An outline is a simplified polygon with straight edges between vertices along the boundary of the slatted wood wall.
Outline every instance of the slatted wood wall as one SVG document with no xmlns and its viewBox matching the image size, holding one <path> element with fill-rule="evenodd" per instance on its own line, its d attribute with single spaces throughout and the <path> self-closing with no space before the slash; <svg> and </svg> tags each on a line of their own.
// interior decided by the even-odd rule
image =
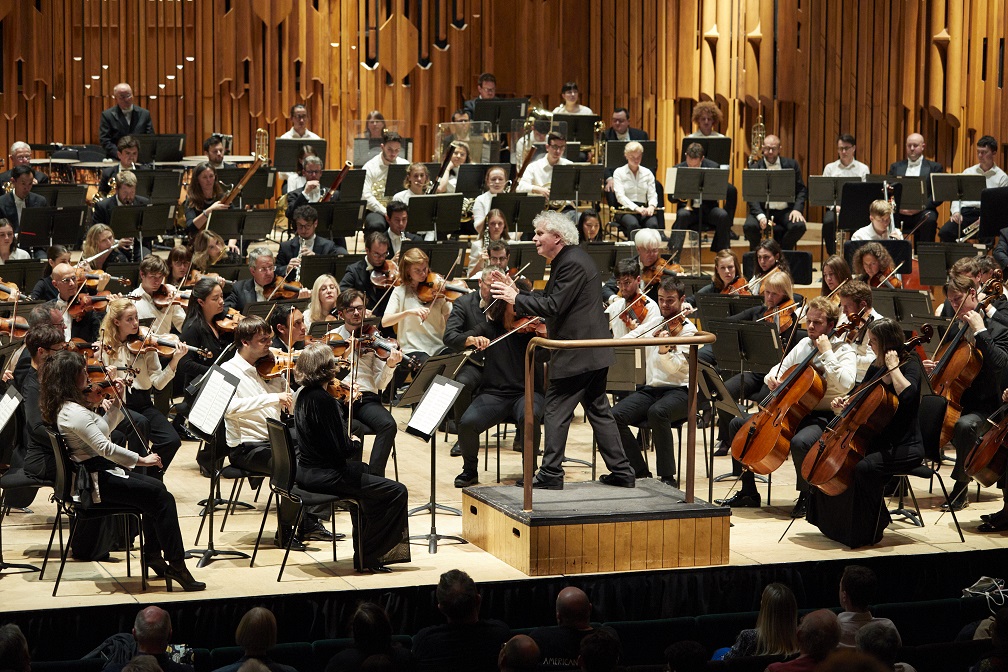
<svg viewBox="0 0 1008 672">
<path fill-rule="evenodd" d="M 628 106 L 632 123 L 660 139 L 660 173 L 674 163 L 681 138 L 691 131 L 690 112 L 697 100 L 715 100 L 725 115 L 724 132 L 735 138 L 737 170 L 749 152 L 749 131 L 760 110 L 768 132 L 781 136 L 784 154 L 798 158 L 808 175 L 835 158 L 836 135 L 848 131 L 858 138 L 858 157 L 879 173 L 901 156 L 906 133 L 920 130 L 928 145 L 928 155 L 957 171 L 975 163 L 974 142 L 985 133 L 1008 142 L 1005 42 L 1008 20 L 1005 0 L 682 0 L 673 3 L 648 0 L 346 0 L 8 0 L 0 5 L 0 112 L 4 147 L 14 140 L 96 142 L 99 112 L 112 104 L 112 89 L 119 80 L 132 83 L 138 102 L 152 110 L 156 131 L 187 133 L 187 153 L 198 153 L 201 140 L 213 131 L 234 133 L 237 153 L 250 152 L 255 127 L 265 127 L 273 138 L 287 128 L 287 109 L 297 101 L 308 104 L 312 129 L 329 139 L 335 166 L 344 147 L 349 123 L 377 108 L 415 138 L 419 158 L 432 154 L 435 126 L 474 93 L 479 72 L 495 72 L 500 95 L 534 95 L 551 107 L 557 105 L 562 81 L 578 80 L 584 102 L 607 118 L 614 105 Z"/>
</svg>

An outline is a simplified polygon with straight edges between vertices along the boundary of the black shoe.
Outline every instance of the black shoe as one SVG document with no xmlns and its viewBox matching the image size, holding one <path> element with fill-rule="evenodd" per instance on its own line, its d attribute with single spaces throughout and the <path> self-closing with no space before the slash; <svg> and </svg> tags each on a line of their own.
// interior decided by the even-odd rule
<svg viewBox="0 0 1008 672">
<path fill-rule="evenodd" d="M 303 552 L 307 551 L 307 547 L 301 540 L 294 536 L 290 544 L 290 550 L 295 551 Z M 282 540 L 278 533 L 274 537 L 274 544 L 277 548 L 284 549 L 286 546 L 287 539 L 285 534 Z"/>
<path fill-rule="evenodd" d="M 541 480 L 535 476 L 533 479 L 532 486 L 534 489 L 557 490 L 563 490 L 563 480 Z M 524 482 L 523 478 L 518 478 L 514 484 L 518 487 L 524 487 Z"/>
<path fill-rule="evenodd" d="M 191 433 L 186 426 L 184 422 L 177 423 L 171 423 L 176 432 L 182 440 L 191 441 L 199 441 L 200 439 Z"/>
<path fill-rule="evenodd" d="M 716 504 L 733 508 L 759 508 L 761 505 L 761 497 L 759 493 L 749 494 L 739 492 L 729 498 L 725 499 L 719 499 L 715 500 Z"/>
<path fill-rule="evenodd" d="M 637 479 L 648 478 L 653 478 L 653 474 L 649 471 L 645 471 L 645 472 L 639 474 L 635 473 L 635 478 Z"/>
<path fill-rule="evenodd" d="M 730 230 L 729 235 L 730 233 L 730 239 L 733 240 L 738 240 L 741 238 L 740 237 L 734 230 Z"/>
<path fill-rule="evenodd" d="M 980 519 L 985 522 L 999 522 L 1003 519 L 1008 520 L 1008 509 L 1003 509 L 999 511 L 992 514 L 981 514 Z"/>
<path fill-rule="evenodd" d="M 392 570 L 386 566 L 381 564 L 377 564 L 366 567 L 362 570 L 358 570 L 358 573 L 391 573 Z"/>
<path fill-rule="evenodd" d="M 720 457 L 727 456 L 730 452 L 731 445 L 723 441 L 719 441 L 715 444 L 715 448 L 714 457 Z"/>
<path fill-rule="evenodd" d="M 791 518 L 805 518 L 807 513 L 807 493 L 801 492 L 791 512 Z"/>
<path fill-rule="evenodd" d="M 679 483 L 678 478 L 674 476 L 668 477 L 661 477 L 660 481 L 664 484 L 677 489 L 679 488 Z"/>
<path fill-rule="evenodd" d="M 478 477 L 476 473 L 474 473 L 463 471 L 454 479 L 454 486 L 457 488 L 462 488 L 478 484 Z"/>
<path fill-rule="evenodd" d="M 947 512 L 951 510 L 960 511 L 968 507 L 968 492 L 967 494 L 968 484 L 961 487 L 957 484 L 953 489 L 949 496 L 949 500 L 951 503 L 951 508 L 948 503 L 941 504 L 940 511 Z"/>
<path fill-rule="evenodd" d="M 345 539 L 346 535 L 342 533 L 332 533 L 325 528 L 321 521 L 316 519 L 312 519 L 302 523 L 299 530 L 297 538 L 304 541 L 311 540 L 330 542 L 334 539 L 339 540 Z"/>
<path fill-rule="evenodd" d="M 621 478 L 611 473 L 609 474 L 605 474 L 599 477 L 599 482 L 605 485 L 610 486 L 628 488 L 635 488 L 635 481 L 633 478 L 627 479 Z"/>
<path fill-rule="evenodd" d="M 172 581 L 176 582 L 187 592 L 192 592 L 205 590 L 206 584 L 198 581 L 191 575 L 183 560 L 170 562 L 166 567 L 165 572 L 166 584 L 169 592 L 172 592 Z"/>
<path fill-rule="evenodd" d="M 981 533 L 987 533 L 1000 532 L 1008 529 L 1008 518 L 1007 518 L 985 522 L 978 526 L 977 531 Z"/>
<path fill-rule="evenodd" d="M 168 565 L 162 557 L 159 555 L 146 558 L 146 567 L 150 570 L 159 578 L 163 578 L 168 570 Z"/>
<path fill-rule="evenodd" d="M 462 450 L 457 440 L 452 446 L 450 452 L 450 457 L 462 457 Z"/>
</svg>

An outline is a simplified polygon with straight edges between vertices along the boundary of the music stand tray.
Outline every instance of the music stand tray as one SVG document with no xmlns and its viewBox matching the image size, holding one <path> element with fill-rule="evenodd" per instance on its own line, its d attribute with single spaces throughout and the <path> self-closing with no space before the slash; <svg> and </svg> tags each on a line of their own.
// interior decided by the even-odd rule
<svg viewBox="0 0 1008 672">
<path fill-rule="evenodd" d="M 754 202 L 764 204 L 770 202 L 782 202 L 793 203 L 795 199 L 795 176 L 793 170 L 744 169 L 743 174 L 743 199 L 748 202 Z"/>
<path fill-rule="evenodd" d="M 278 172 L 296 172 L 302 149 L 305 145 L 310 145 L 315 153 L 322 161 L 325 166 L 327 144 L 326 139 L 316 138 L 309 139 L 277 138 L 275 142 L 272 164 Z"/>
<path fill-rule="evenodd" d="M 329 274 L 335 260 L 340 255 L 308 255 L 302 257 L 298 281 L 305 287 L 311 287 L 317 278 L 325 274 Z"/>
<path fill-rule="evenodd" d="M 607 141 L 605 145 L 605 164 L 606 168 L 613 171 L 627 163 L 624 153 L 625 147 L 630 141 Z M 657 175 L 657 142 L 652 140 L 647 140 L 643 141 L 633 141 L 641 143 L 643 150 L 641 164 Z"/>
<path fill-rule="evenodd" d="M 464 196 L 460 193 L 417 195 L 410 198 L 408 205 L 408 220 L 415 230 L 433 230 L 436 238 L 439 231 L 449 233 L 458 230 L 460 225 Z"/>
<path fill-rule="evenodd" d="M 917 176 L 889 176 L 889 179 L 894 183 L 902 185 L 901 203 L 900 204 L 901 208 L 912 211 L 918 211 L 923 210 L 928 201 L 928 195 L 926 192 L 926 184 L 924 178 Z"/>
<path fill-rule="evenodd" d="M 257 241 L 264 241 L 268 239 L 269 234 L 273 231 L 275 223 L 275 213 L 273 210 L 260 209 L 256 210 L 246 211 L 242 232 L 241 244 L 244 248 L 244 240 Z"/>
<path fill-rule="evenodd" d="M 934 173 L 930 175 L 932 191 L 934 200 L 939 202 L 966 201 L 981 201 L 981 192 L 986 188 L 986 177 L 976 174 Z"/>
<path fill-rule="evenodd" d="M 668 169 L 667 174 L 671 175 L 671 184 L 667 189 L 671 197 L 677 200 L 690 201 L 697 199 L 704 201 L 720 201 L 726 199 L 729 177 L 727 169 L 678 167 Z"/>
<path fill-rule="evenodd" d="M 725 166 L 731 164 L 731 154 L 732 140 L 730 137 L 722 136 L 720 137 L 689 137 L 683 138 L 681 145 L 680 162 L 684 162 L 686 158 L 686 149 L 690 144 L 697 143 L 703 146 L 705 157 L 715 162 L 721 166 Z"/>
<path fill-rule="evenodd" d="M 185 134 L 139 134 L 132 136 L 137 140 L 139 147 L 138 163 L 150 164 L 169 162 L 177 162 L 182 160 L 184 153 Z"/>
<path fill-rule="evenodd" d="M 725 319 L 737 314 L 753 306 L 760 305 L 764 302 L 761 296 L 705 293 L 695 295 L 700 320 L 703 321 L 709 318 Z"/>
<path fill-rule="evenodd" d="M 521 274 L 532 282 L 543 280 L 546 266 L 546 259 L 538 253 L 532 241 L 517 241 L 509 243 L 510 258 L 509 265 L 515 268 L 525 268 Z"/>
<path fill-rule="evenodd" d="M 851 182 L 862 182 L 860 178 L 846 176 L 840 177 L 829 177 L 821 175 L 809 176 L 808 189 L 808 205 L 836 208 L 840 203 L 844 184 Z"/>
</svg>

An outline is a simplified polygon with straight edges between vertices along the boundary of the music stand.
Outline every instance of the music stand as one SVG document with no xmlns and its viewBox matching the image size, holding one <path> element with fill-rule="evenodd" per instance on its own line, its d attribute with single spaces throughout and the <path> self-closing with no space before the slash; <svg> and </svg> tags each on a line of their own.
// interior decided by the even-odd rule
<svg viewBox="0 0 1008 672">
<path fill-rule="evenodd" d="M 705 158 L 709 159 L 719 164 L 719 166 L 728 166 L 731 162 L 731 156 L 732 138 L 724 136 L 704 137 L 689 137 L 683 138 L 681 145 L 680 162 L 686 161 L 686 149 L 690 144 L 697 143 L 703 146 Z"/>
<path fill-rule="evenodd" d="M 151 164 L 182 161 L 184 153 L 185 134 L 138 134 L 133 136 L 137 141 L 139 145 L 138 163 Z"/>
<path fill-rule="evenodd" d="M 105 265 L 104 271 L 111 275 L 119 277 L 129 281 L 129 285 L 123 284 L 115 280 L 111 280 L 105 288 L 114 293 L 127 293 L 139 285 L 139 267 L 137 263 L 133 262 L 111 262 Z"/>
<path fill-rule="evenodd" d="M 606 141 L 605 157 L 604 164 L 609 171 L 613 171 L 627 163 L 624 153 L 625 147 L 630 141 Z M 641 143 L 643 150 L 641 165 L 650 169 L 653 173 L 657 174 L 657 142 L 652 140 L 646 140 L 642 141 L 632 141 Z"/>
<path fill-rule="evenodd" d="M 340 255 L 306 255 L 301 258 L 300 270 L 298 280 L 304 287 L 311 287 L 317 278 L 324 274 L 329 274 L 335 260 Z"/>
<path fill-rule="evenodd" d="M 311 204 L 318 214 L 318 234 L 333 240 L 340 238 L 354 240 L 356 252 L 356 235 L 360 230 L 365 208 L 365 202 L 360 200 L 344 202 L 340 200 L 323 203 L 321 202 Z"/>
<path fill-rule="evenodd" d="M 521 274 L 532 282 L 544 280 L 546 259 L 538 253 L 533 242 L 529 241 L 509 242 L 509 267 L 524 269 Z"/>
<path fill-rule="evenodd" d="M 723 412 L 734 417 L 741 417 L 743 413 L 738 404 L 730 395 L 723 381 L 715 368 L 703 362 L 698 362 L 698 383 L 700 391 L 718 414 Z M 709 483 L 708 494 L 708 501 L 713 503 L 713 484 L 715 480 L 713 476 L 714 462 L 714 452 L 712 448 L 708 457 L 708 479 Z M 710 445 L 713 446 L 715 441 L 715 431 L 717 424 L 711 420 L 709 424 L 710 434 Z"/>
<path fill-rule="evenodd" d="M 982 240 L 993 239 L 999 235 L 1000 227 L 1003 223 L 1004 213 L 1008 212 L 1008 187 L 1000 187 L 996 188 L 986 188 L 981 192 L 980 201 L 980 228 L 977 237 Z"/>
<path fill-rule="evenodd" d="M 62 207 L 85 206 L 87 193 L 86 187 L 82 185 L 70 184 L 43 184 L 33 186 L 31 192 L 45 197 L 49 206 Z"/>
<path fill-rule="evenodd" d="M 468 249 L 468 243 L 456 241 L 439 241 L 441 242 L 403 240 L 400 254 L 400 258 L 411 248 L 420 248 L 428 257 L 428 264 L 431 269 L 448 269 L 455 265 L 448 279 L 466 275 L 466 267 L 461 261 L 457 264 L 454 263 L 458 258 L 459 252 Z"/>
<path fill-rule="evenodd" d="M 515 237 L 519 239 L 526 233 L 534 232 L 534 218 L 543 211 L 546 202 L 542 196 L 528 193 L 503 193 L 492 196 L 490 209 L 500 209 L 509 223 L 513 226 Z"/>
<path fill-rule="evenodd" d="M 236 204 L 240 209 L 246 205 L 260 205 L 272 197 L 275 190 L 275 174 L 272 168 L 268 166 L 261 166 L 250 178 L 242 188 L 237 197 Z M 248 171 L 243 168 L 222 168 L 217 170 L 217 179 L 225 186 L 230 185 L 230 189 L 234 189 Z"/>
<path fill-rule="evenodd" d="M 698 231 L 703 232 L 703 201 L 720 201 L 726 199 L 729 179 L 728 170 L 719 168 L 703 168 L 680 167 L 667 169 L 666 184 L 671 180 L 671 185 L 668 192 L 674 200 L 687 201 L 692 209 L 694 201 L 698 199 L 702 202 L 700 207 L 696 209 L 698 221 Z M 697 260 L 701 254 L 701 244 L 699 235 L 695 237 Z"/>
<path fill-rule="evenodd" d="M 150 199 L 153 203 L 168 203 L 177 204 L 179 200 L 179 194 L 181 187 L 183 175 L 183 170 L 161 168 L 163 169 L 141 169 L 134 171 L 137 178 L 137 195 Z"/>
<path fill-rule="evenodd" d="M 981 201 L 982 192 L 986 189 L 986 179 L 983 175 L 971 174 L 956 174 L 934 173 L 930 175 L 933 198 L 937 202 L 968 201 Z M 960 222 L 958 234 L 957 238 L 961 237 L 962 227 Z"/>
<path fill-rule="evenodd" d="M 687 296 L 692 297 L 700 289 L 712 283 L 712 277 L 703 274 L 695 275 L 690 275 L 680 274 L 676 276 L 678 280 L 682 281 L 686 288 Z"/>
<path fill-rule="evenodd" d="M 340 185 L 339 191 L 339 195 L 336 200 L 339 202 L 354 202 L 363 200 L 363 189 L 366 177 L 365 171 L 361 169 L 356 169 L 348 171 Z"/>
<path fill-rule="evenodd" d="M 415 230 L 433 230 L 437 239 L 438 230 L 452 232 L 457 231 L 460 225 L 464 196 L 460 193 L 449 193 L 445 194 L 416 195 L 410 198 L 408 205 L 407 218 Z M 430 229 L 423 228 L 429 223 Z"/>
<path fill-rule="evenodd" d="M 917 212 L 924 209 L 928 201 L 928 196 L 926 189 L 924 178 L 917 176 L 888 176 L 893 183 L 902 185 L 902 190 L 900 206 L 904 209 Z"/>
<path fill-rule="evenodd" d="M 926 241 L 919 241 L 918 246 L 918 268 L 921 284 L 931 286 L 944 286 L 947 280 L 948 272 L 954 262 L 962 258 L 977 256 L 977 250 L 972 244 L 964 243 L 946 243 Z"/>
<path fill-rule="evenodd" d="M 554 166 L 550 190 L 550 200 L 573 201 L 576 205 L 584 201 L 595 201 L 600 200 L 605 177 L 605 166 L 596 164 L 567 164 Z"/>
<path fill-rule="evenodd" d="M 726 319 L 754 306 L 762 305 L 763 301 L 762 296 L 754 295 L 705 293 L 695 295 L 699 314 L 699 319 L 703 321 L 709 318 L 720 319 Z"/>
<path fill-rule="evenodd" d="M 18 234 L 22 246 L 27 242 L 29 247 L 38 248 L 59 244 L 74 248 L 82 237 L 85 213 L 85 207 L 60 208 L 56 207 L 26 208 L 22 210 Z"/>
<path fill-rule="evenodd" d="M 272 210 L 262 209 L 246 211 L 242 231 L 242 236 L 239 242 L 240 249 L 244 249 L 246 239 L 253 242 L 267 240 L 275 225 L 275 212 Z"/>
<path fill-rule="evenodd" d="M 525 120 L 529 98 L 495 98 L 491 99 L 479 99 L 475 100 L 472 122 L 489 122 L 495 134 L 499 136 L 502 132 L 507 133 L 515 120 Z"/>
<path fill-rule="evenodd" d="M 246 211 L 234 209 L 224 210 L 210 210 L 205 229 L 212 230 L 218 234 L 226 241 L 233 239 L 241 240 Z"/>
<path fill-rule="evenodd" d="M 833 208 L 835 210 L 840 203 L 844 184 L 851 182 L 862 182 L 860 178 L 847 176 L 831 177 L 820 175 L 809 176 L 808 191 L 808 199 L 809 205 Z"/>
<path fill-rule="evenodd" d="M 327 144 L 326 139 L 316 138 L 309 139 L 277 138 L 275 142 L 272 164 L 278 172 L 296 172 L 303 147 L 307 145 L 311 146 L 316 156 L 325 164 Z"/>
<path fill-rule="evenodd" d="M 928 293 L 922 290 L 884 289 L 876 288 L 872 290 L 872 300 L 873 308 L 885 317 L 901 322 L 912 317 L 928 317 L 932 316 L 931 299 Z"/>
<path fill-rule="evenodd" d="M 248 554 L 237 551 L 215 549 L 213 540 L 214 528 L 213 518 L 220 475 L 217 458 L 217 448 L 218 440 L 221 436 L 220 427 L 229 403 L 236 393 L 239 379 L 216 364 L 206 373 L 186 421 L 188 430 L 209 448 L 211 462 L 214 466 L 210 480 L 210 488 L 206 509 L 206 515 L 209 519 L 208 541 L 205 549 L 198 548 L 186 550 L 185 558 L 201 557 L 196 567 L 204 567 L 219 556 L 242 558 L 249 558 Z"/>
<path fill-rule="evenodd" d="M 553 114 L 553 123 L 567 123 L 566 141 L 575 141 L 581 146 L 593 146 L 595 138 L 595 125 L 601 118 L 597 115 L 582 115 L 562 114 Z"/>
<path fill-rule="evenodd" d="M 284 305 L 292 305 L 303 312 L 310 302 L 310 298 L 302 298 L 300 299 L 276 299 L 248 304 L 243 311 L 243 314 L 248 317 L 253 315 L 261 317 L 265 320 L 275 310 Z"/>
<path fill-rule="evenodd" d="M 795 199 L 795 176 L 793 170 L 744 169 L 743 174 L 743 200 L 750 202 L 757 202 L 765 205 L 771 202 L 782 202 L 793 203 Z"/>
<path fill-rule="evenodd" d="M 511 175 L 511 164 L 492 163 L 482 164 L 469 163 L 461 165 L 458 170 L 455 193 L 461 193 L 468 198 L 475 198 L 483 193 L 486 174 L 491 168 L 498 167 L 504 169 L 507 176 Z"/>
</svg>

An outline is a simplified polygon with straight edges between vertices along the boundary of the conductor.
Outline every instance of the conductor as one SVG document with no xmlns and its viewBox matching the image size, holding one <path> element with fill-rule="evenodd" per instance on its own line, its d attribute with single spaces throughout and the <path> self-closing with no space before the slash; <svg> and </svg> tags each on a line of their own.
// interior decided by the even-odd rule
<svg viewBox="0 0 1008 672">
<path fill-rule="evenodd" d="M 532 484 L 533 488 L 563 490 L 563 461 L 570 423 L 578 402 L 583 406 L 596 437 L 600 452 L 610 472 L 599 479 L 603 484 L 621 487 L 635 487 L 635 476 L 623 449 L 606 393 L 607 368 L 615 363 L 614 350 L 608 346 L 598 348 L 553 350 L 550 361 L 550 382 L 546 394 L 544 417 L 544 454 L 542 464 Z M 514 305 L 518 314 L 544 317 L 550 338 L 561 340 L 600 339 L 611 338 L 602 308 L 601 283 L 596 265 L 588 254 L 578 246 L 578 231 L 566 216 L 549 210 L 536 217 L 534 243 L 539 254 L 552 264 L 549 280 L 543 292 L 520 291 L 495 272 L 491 290 L 494 297 Z"/>
</svg>

